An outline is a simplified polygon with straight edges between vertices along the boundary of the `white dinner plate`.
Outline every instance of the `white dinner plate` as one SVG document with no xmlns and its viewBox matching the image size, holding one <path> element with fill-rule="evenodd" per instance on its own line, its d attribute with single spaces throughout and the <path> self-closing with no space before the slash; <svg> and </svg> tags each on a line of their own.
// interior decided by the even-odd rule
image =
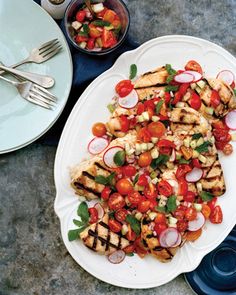
<svg viewBox="0 0 236 295">
<path fill-rule="evenodd" d="M 144 44 L 135 50 L 122 54 L 117 60 L 113 67 L 94 80 L 81 96 L 70 115 L 63 132 L 57 151 L 54 171 L 57 194 L 55 201 L 55 210 L 60 219 L 62 236 L 65 244 L 72 257 L 88 272 L 98 278 L 113 285 L 129 288 L 147 288 L 159 286 L 170 281 L 181 273 L 194 270 L 198 265 L 203 257 L 221 243 L 231 230 L 236 222 L 236 192 L 235 177 L 236 157 L 235 152 L 230 156 L 219 155 L 223 167 L 227 189 L 225 195 L 218 199 L 223 211 L 224 217 L 222 224 L 214 225 L 207 222 L 201 237 L 193 243 L 188 242 L 179 250 L 171 262 L 163 264 L 151 256 L 141 259 L 136 255 L 132 257 L 126 257 L 122 263 L 116 265 L 109 263 L 106 257 L 97 254 L 88 249 L 78 240 L 69 243 L 67 236 L 68 230 L 75 228 L 72 222 L 76 215 L 76 210 L 78 206 L 78 199 L 70 186 L 69 167 L 74 166 L 87 156 L 87 145 L 91 137 L 91 126 L 98 121 L 107 121 L 109 114 L 106 106 L 114 95 L 114 89 L 117 82 L 128 77 L 130 65 L 136 63 L 139 74 L 169 63 L 175 68 L 183 68 L 187 61 L 193 59 L 198 61 L 206 71 L 206 75 L 215 77 L 218 72 L 223 69 L 228 69 L 236 73 L 236 59 L 224 49 L 214 44 L 204 40 L 188 36 L 175 36 L 167 36 L 154 39 Z"/>
<path fill-rule="evenodd" d="M 51 76 L 55 79 L 55 85 L 48 90 L 58 97 L 58 102 L 54 110 L 48 110 L 30 103 L 22 98 L 15 87 L 0 79 L 0 154 L 15 150 L 27 145 L 37 139 L 47 131 L 56 121 L 64 108 L 70 91 L 72 80 L 72 62 L 69 49 L 63 34 L 58 26 L 50 16 L 37 4 L 31 0 L 0 0 L 0 61 L 7 65 L 11 65 L 20 61 L 28 56 L 30 50 L 52 39 L 58 38 L 63 48 L 61 52 L 49 60 L 41 64 L 30 63 L 17 68 L 23 70 Z"/>
</svg>

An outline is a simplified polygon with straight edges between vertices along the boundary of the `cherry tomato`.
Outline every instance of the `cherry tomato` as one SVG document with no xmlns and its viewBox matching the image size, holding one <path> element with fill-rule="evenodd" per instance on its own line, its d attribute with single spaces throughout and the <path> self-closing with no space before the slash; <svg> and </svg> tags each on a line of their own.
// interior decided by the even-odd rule
<svg viewBox="0 0 236 295">
<path fill-rule="evenodd" d="M 187 181 L 183 178 L 182 178 L 178 180 L 179 187 L 178 191 L 178 195 L 185 196 L 187 194 L 188 190 L 188 186 Z"/>
<path fill-rule="evenodd" d="M 155 185 L 153 183 L 149 183 L 149 185 L 145 187 L 144 192 L 144 196 L 148 199 L 153 199 L 157 197 L 157 193 Z"/>
<path fill-rule="evenodd" d="M 112 232 L 117 233 L 121 231 L 122 225 L 117 221 L 113 219 L 109 219 L 108 224 L 109 227 Z"/>
<path fill-rule="evenodd" d="M 138 211 L 142 213 L 144 213 L 148 211 L 150 207 L 150 201 L 148 200 L 141 200 L 138 205 Z"/>
<path fill-rule="evenodd" d="M 211 210 L 209 206 L 205 204 L 202 204 L 202 210 L 201 211 L 205 218 L 208 219 L 211 213 Z"/>
<path fill-rule="evenodd" d="M 230 141 L 231 139 L 231 137 L 228 130 L 224 129 L 214 129 L 213 132 L 214 138 L 215 136 L 216 141 L 222 142 L 226 142 L 225 143 Z"/>
<path fill-rule="evenodd" d="M 92 132 L 94 136 L 101 137 L 105 135 L 107 131 L 106 128 L 105 124 L 100 122 L 96 123 L 95 123 L 92 128 Z"/>
<path fill-rule="evenodd" d="M 95 44 L 95 38 L 89 38 L 89 39 L 87 43 L 87 48 L 91 50 L 92 49 L 94 48 Z"/>
<path fill-rule="evenodd" d="M 132 192 L 128 195 L 128 199 L 131 204 L 135 206 L 137 206 L 142 199 L 142 197 L 138 191 L 134 191 Z"/>
<path fill-rule="evenodd" d="M 185 216 L 185 212 L 186 208 L 182 207 L 178 207 L 173 213 L 174 217 L 178 219 L 179 220 L 183 220 Z"/>
<path fill-rule="evenodd" d="M 91 224 L 96 223 L 98 219 L 98 213 L 96 209 L 97 208 L 91 207 L 93 208 L 88 208 L 88 211 L 90 215 L 89 222 Z"/>
<path fill-rule="evenodd" d="M 190 87 L 190 83 L 184 83 L 180 85 L 179 90 L 178 90 L 181 96 L 183 97 L 186 93 L 189 87 Z"/>
<path fill-rule="evenodd" d="M 121 28 L 121 22 L 118 16 L 117 15 L 112 23 L 112 27 L 113 26 L 115 30 L 116 28 L 116 30 Z"/>
<path fill-rule="evenodd" d="M 156 223 L 154 227 L 155 232 L 159 235 L 161 234 L 161 232 L 167 228 L 167 224 L 165 223 Z"/>
<path fill-rule="evenodd" d="M 197 194 L 191 191 L 187 191 L 186 195 L 184 195 L 184 201 L 192 203 L 193 202 L 194 202 L 196 195 Z"/>
<path fill-rule="evenodd" d="M 107 9 L 103 17 L 103 20 L 111 23 L 115 20 L 115 18 L 117 15 L 113 10 Z"/>
<path fill-rule="evenodd" d="M 187 164 L 180 164 L 177 169 L 176 174 L 176 178 L 179 179 L 180 179 L 186 175 L 186 173 L 190 172 L 193 169 Z"/>
<path fill-rule="evenodd" d="M 209 219 L 212 223 L 217 224 L 222 223 L 223 218 L 223 214 L 220 206 L 218 205 L 216 206 L 215 206 L 210 215 Z"/>
<path fill-rule="evenodd" d="M 127 132 L 129 130 L 130 124 L 128 119 L 127 116 L 123 115 L 122 114 L 119 118 L 120 123 L 121 127 L 121 131 L 123 132 Z"/>
<path fill-rule="evenodd" d="M 199 110 L 201 106 L 201 99 L 198 94 L 197 94 L 194 92 L 192 92 L 191 95 L 189 102 L 191 107 L 196 110 Z"/>
<path fill-rule="evenodd" d="M 217 149 L 218 150 L 224 151 L 223 150 L 227 143 L 225 142 L 221 142 L 217 141 L 216 140 L 215 145 Z"/>
<path fill-rule="evenodd" d="M 179 232 L 183 232 L 187 230 L 188 224 L 188 222 L 184 220 L 178 220 L 177 224 L 177 228 Z"/>
<path fill-rule="evenodd" d="M 135 167 L 131 165 L 126 165 L 128 166 L 124 166 L 122 167 L 122 171 L 123 175 L 127 177 L 131 177 L 135 175 L 137 170 L 136 169 Z"/>
<path fill-rule="evenodd" d="M 137 184 L 141 186 L 147 186 L 148 184 L 148 179 L 146 175 L 145 174 L 141 174 L 143 175 L 140 175 L 138 179 Z"/>
<path fill-rule="evenodd" d="M 120 97 L 124 97 L 128 95 L 133 89 L 134 87 L 131 81 L 129 80 L 123 80 L 121 81 L 116 85 L 115 90 Z"/>
<path fill-rule="evenodd" d="M 111 191 L 110 187 L 106 186 L 102 191 L 101 194 L 101 198 L 104 200 L 108 200 L 110 195 Z"/>
<path fill-rule="evenodd" d="M 98 18 L 103 18 L 103 17 L 105 13 L 108 9 L 109 8 L 104 7 L 104 9 L 98 13 L 96 14 Z"/>
<path fill-rule="evenodd" d="M 165 125 L 163 123 L 159 122 L 153 122 L 149 124 L 148 125 L 148 130 L 150 133 L 152 137 L 160 137 L 164 135 L 166 131 Z"/>
<path fill-rule="evenodd" d="M 135 243 L 135 252 L 142 258 L 144 258 L 148 253 L 148 252 L 145 248 L 142 242 L 141 237 L 139 237 L 135 240 L 134 245 Z"/>
<path fill-rule="evenodd" d="M 115 213 L 115 217 L 117 221 L 121 222 L 125 221 L 126 217 L 128 213 L 129 212 L 125 209 L 124 208 L 117 210 Z"/>
<path fill-rule="evenodd" d="M 141 128 L 138 132 L 137 137 L 137 138 L 139 141 L 144 142 L 150 142 L 151 140 L 151 134 L 146 127 Z"/>
<path fill-rule="evenodd" d="M 92 38 L 98 38 L 102 35 L 102 31 L 97 28 L 97 27 L 92 24 L 89 24 L 89 36 Z"/>
<path fill-rule="evenodd" d="M 182 97 L 181 93 L 179 91 L 175 92 L 174 97 L 174 98 L 171 103 L 172 105 L 176 105 L 177 103 L 181 101 Z"/>
<path fill-rule="evenodd" d="M 147 110 L 150 120 L 154 114 L 154 110 L 152 108 L 148 107 Z"/>
<path fill-rule="evenodd" d="M 171 196 L 173 193 L 173 189 L 171 185 L 166 181 L 165 180 L 161 180 L 158 184 L 157 189 L 158 187 L 159 194 L 163 195 L 167 197 Z"/>
<path fill-rule="evenodd" d="M 193 60 L 190 60 L 185 66 L 185 70 L 189 70 L 196 71 L 202 74 L 203 72 L 201 67 L 199 63 Z"/>
<path fill-rule="evenodd" d="M 194 166 L 192 167 L 201 168 L 201 165 L 198 159 L 197 158 L 193 158 L 195 159 L 192 159 L 191 164 Z"/>
<path fill-rule="evenodd" d="M 156 223 L 166 223 L 166 217 L 164 213 L 162 213 L 158 212 L 156 217 L 154 221 Z"/>
<path fill-rule="evenodd" d="M 134 244 L 131 244 L 129 245 L 122 250 L 127 254 L 133 253 L 135 251 L 135 247 Z"/>
<path fill-rule="evenodd" d="M 171 96 L 169 92 L 165 92 L 165 94 L 164 99 L 166 104 L 168 105 L 171 99 Z"/>
<path fill-rule="evenodd" d="M 116 188 L 118 192 L 122 195 L 126 195 L 132 192 L 133 190 L 133 186 L 131 182 L 129 182 L 131 181 L 125 178 L 123 178 L 119 180 L 118 181 L 116 184 Z"/>
<path fill-rule="evenodd" d="M 212 212 L 215 207 L 217 201 L 217 197 L 214 197 L 212 200 L 207 202 L 207 204 L 210 208 Z"/>
<path fill-rule="evenodd" d="M 210 99 L 210 103 L 213 108 L 216 108 L 220 103 L 221 99 L 218 92 L 216 90 L 212 90 L 211 96 Z"/>
<path fill-rule="evenodd" d="M 192 242 L 196 240 L 201 236 L 202 232 L 202 228 L 198 229 L 200 230 L 194 231 L 188 231 L 186 234 L 186 240 L 188 241 L 192 241 Z"/>
<path fill-rule="evenodd" d="M 126 238 L 130 241 L 134 241 L 136 238 L 136 234 L 135 233 L 131 228 L 130 224 L 128 224 L 128 232 L 126 234 Z"/>
<path fill-rule="evenodd" d="M 155 198 L 151 198 L 153 199 L 149 199 L 150 203 L 150 210 L 155 211 L 156 205 L 157 207 L 157 202 Z"/>
<path fill-rule="evenodd" d="M 233 90 L 235 87 L 235 81 L 233 81 L 230 86 Z"/>
<path fill-rule="evenodd" d="M 76 20 L 79 22 L 83 22 L 85 18 L 86 14 L 87 13 L 83 10 L 81 10 L 77 12 L 76 15 Z"/>
<path fill-rule="evenodd" d="M 146 110 L 149 108 L 153 110 L 154 112 L 155 108 L 154 100 L 153 99 L 151 100 L 147 100 L 144 102 L 144 106 Z"/>
<path fill-rule="evenodd" d="M 187 208 L 185 212 L 185 218 L 189 221 L 195 220 L 197 217 L 197 212 L 195 208 L 190 208 L 192 207 L 188 208 Z"/>
<path fill-rule="evenodd" d="M 77 35 L 75 38 L 75 40 L 77 43 L 86 42 L 88 41 L 88 37 L 84 36 Z"/>
<path fill-rule="evenodd" d="M 212 123 L 212 127 L 215 129 L 224 129 L 229 130 L 229 129 L 226 124 L 222 121 L 216 121 Z"/>
<path fill-rule="evenodd" d="M 106 30 L 104 27 L 102 34 L 102 43 L 104 48 L 109 48 L 117 44 L 117 40 L 113 32 L 109 30 Z"/>
<path fill-rule="evenodd" d="M 108 202 L 108 206 L 110 209 L 115 211 L 122 208 L 126 205 L 124 197 L 120 194 L 118 193 L 114 193 L 110 195 Z"/>
<path fill-rule="evenodd" d="M 169 155 L 171 155 L 172 151 L 172 148 L 170 147 L 160 147 L 159 150 L 160 154 Z"/>
<path fill-rule="evenodd" d="M 171 141 L 166 139 L 162 139 L 158 141 L 157 146 L 160 147 L 169 147 L 174 148 L 177 146 Z"/>
<path fill-rule="evenodd" d="M 144 111 L 145 110 L 144 105 L 143 103 L 139 102 L 137 106 L 137 112 L 136 110 L 137 115 L 141 115 Z"/>
<path fill-rule="evenodd" d="M 222 150 L 225 155 L 229 155 L 232 154 L 233 150 L 233 148 L 231 144 L 227 143 L 227 145 L 226 143 L 223 149 L 224 150 Z"/>
<path fill-rule="evenodd" d="M 151 153 L 149 152 L 146 152 L 142 153 L 139 157 L 138 161 L 138 165 L 141 167 L 146 167 L 150 165 L 152 161 Z"/>
</svg>

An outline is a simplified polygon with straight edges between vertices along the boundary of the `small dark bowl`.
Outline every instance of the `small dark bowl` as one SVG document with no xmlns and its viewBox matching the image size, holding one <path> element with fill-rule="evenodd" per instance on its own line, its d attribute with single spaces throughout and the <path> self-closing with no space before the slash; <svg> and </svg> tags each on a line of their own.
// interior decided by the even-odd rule
<svg viewBox="0 0 236 295">
<path fill-rule="evenodd" d="M 100 51 L 93 51 L 81 48 L 78 44 L 74 41 L 72 33 L 73 27 L 72 29 L 71 24 L 75 15 L 76 11 L 84 4 L 84 0 L 73 0 L 69 5 L 66 10 L 64 20 L 64 24 L 66 29 L 66 33 L 71 44 L 77 49 L 82 52 L 93 55 L 104 55 L 112 52 L 115 50 L 122 44 L 126 37 L 129 29 L 130 23 L 130 17 L 129 12 L 125 4 L 122 0 L 107 0 L 103 2 L 104 6 L 105 6 L 113 10 L 117 13 L 120 18 L 121 22 L 121 29 L 119 37 L 119 39 L 116 45 L 110 48 L 104 49 Z"/>
</svg>

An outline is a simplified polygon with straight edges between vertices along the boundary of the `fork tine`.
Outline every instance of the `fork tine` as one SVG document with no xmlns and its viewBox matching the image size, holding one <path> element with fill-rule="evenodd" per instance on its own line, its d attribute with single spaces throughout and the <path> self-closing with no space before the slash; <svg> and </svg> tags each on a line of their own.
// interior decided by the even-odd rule
<svg viewBox="0 0 236 295">
<path fill-rule="evenodd" d="M 54 39 L 49 41 L 41 45 L 38 49 L 38 50 L 42 50 L 46 47 L 54 43 L 60 41 L 56 38 Z"/>
<path fill-rule="evenodd" d="M 51 95 L 48 94 L 39 88 L 38 88 L 35 84 L 31 90 L 35 93 L 36 93 L 41 96 L 48 100 L 53 102 L 56 103 L 57 98 L 55 96 Z"/>
<path fill-rule="evenodd" d="M 31 90 L 30 89 L 29 95 L 30 97 L 35 99 L 46 104 L 51 107 L 55 105 L 54 104 L 52 101 L 46 99 L 40 95 L 36 93 Z"/>
<path fill-rule="evenodd" d="M 47 104 L 37 100 L 38 99 L 33 99 L 32 97 L 28 96 L 26 99 L 30 102 L 34 104 L 38 105 L 47 109 L 52 109 L 51 106 L 47 105 Z"/>
<path fill-rule="evenodd" d="M 55 54 L 59 52 L 62 48 L 62 46 L 60 45 L 56 46 L 58 47 L 54 47 L 40 55 L 44 58 L 47 58 L 49 55 L 53 53 L 52 57 L 54 54 L 55 51 L 56 53 Z"/>
<path fill-rule="evenodd" d="M 51 49 L 56 46 L 59 46 L 60 44 L 60 42 L 58 41 L 55 42 L 47 46 L 43 49 L 39 51 L 40 56 L 41 55 L 45 53 L 47 51 Z"/>
<path fill-rule="evenodd" d="M 57 97 L 50 92 L 44 88 L 38 85 L 34 84 L 33 88 L 34 90 L 36 89 L 40 91 L 45 95 L 46 95 L 51 98 L 52 101 L 57 101 Z"/>
<path fill-rule="evenodd" d="M 63 48 L 64 47 L 60 46 L 58 47 L 53 50 L 49 52 L 45 55 L 43 55 L 43 59 L 44 58 L 50 59 L 51 58 L 62 50 Z"/>
</svg>

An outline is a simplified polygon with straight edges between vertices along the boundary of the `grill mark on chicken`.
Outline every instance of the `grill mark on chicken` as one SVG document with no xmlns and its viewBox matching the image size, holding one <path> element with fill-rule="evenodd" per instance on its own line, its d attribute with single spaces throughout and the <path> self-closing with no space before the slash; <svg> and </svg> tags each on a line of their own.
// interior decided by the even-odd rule
<svg viewBox="0 0 236 295">
<path fill-rule="evenodd" d="M 82 175 L 87 177 L 91 179 L 92 180 L 96 179 L 95 178 L 95 177 L 86 171 L 84 171 L 83 170 Z"/>
<path fill-rule="evenodd" d="M 100 193 L 99 193 L 96 191 L 90 188 L 89 188 L 78 182 L 74 182 L 74 185 L 79 189 L 81 189 L 87 192 L 92 193 L 95 195 L 99 198 L 100 197 Z"/>
<path fill-rule="evenodd" d="M 156 247 L 152 249 L 155 251 L 162 251 L 164 249 L 160 246 L 156 246 Z"/>
<path fill-rule="evenodd" d="M 143 90 L 147 89 L 151 87 L 165 87 L 168 85 L 166 84 L 155 84 L 151 86 L 141 87 L 135 87 L 135 89 L 139 90 Z"/>
<path fill-rule="evenodd" d="M 96 249 L 98 236 L 98 225 L 97 223 L 94 231 L 95 236 L 94 234 L 94 239 L 92 248 L 95 249 Z"/>
<path fill-rule="evenodd" d="M 111 247 L 112 247 L 118 250 L 119 249 L 118 246 L 115 245 L 109 241 L 109 242 L 105 239 L 99 236 L 97 236 L 99 235 L 90 229 L 88 232 L 89 235 L 95 238 L 96 238 L 102 242 L 102 243 L 107 245 L 108 243 L 108 248 Z M 93 248 L 95 251 L 97 250 Z"/>
</svg>

